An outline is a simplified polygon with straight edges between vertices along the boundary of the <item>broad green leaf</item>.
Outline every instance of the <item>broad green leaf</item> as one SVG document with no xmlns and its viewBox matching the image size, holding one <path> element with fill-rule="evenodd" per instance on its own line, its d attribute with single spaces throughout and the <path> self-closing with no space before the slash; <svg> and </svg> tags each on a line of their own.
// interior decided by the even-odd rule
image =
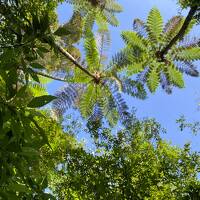
<svg viewBox="0 0 200 200">
<path fill-rule="evenodd" d="M 40 65 L 42 64 L 36 63 L 32 63 L 30 64 L 32 68 L 39 69 L 45 69 L 44 66 Z"/>
<path fill-rule="evenodd" d="M 36 97 L 31 100 L 31 102 L 29 102 L 28 107 L 33 108 L 41 107 L 49 103 L 55 99 L 56 99 L 56 97 L 51 95 L 43 95 L 45 96 Z"/>
</svg>

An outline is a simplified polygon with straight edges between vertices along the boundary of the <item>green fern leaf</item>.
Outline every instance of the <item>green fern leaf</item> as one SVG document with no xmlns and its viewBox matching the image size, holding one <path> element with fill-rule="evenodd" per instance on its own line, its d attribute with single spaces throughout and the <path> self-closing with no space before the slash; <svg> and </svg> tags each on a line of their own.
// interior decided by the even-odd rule
<svg viewBox="0 0 200 200">
<path fill-rule="evenodd" d="M 144 66 L 143 63 L 134 63 L 132 64 L 127 66 L 126 71 L 127 69 L 127 75 L 129 76 L 133 76 L 131 75 L 136 74 L 144 70 Z"/>
<path fill-rule="evenodd" d="M 86 55 L 86 60 L 88 65 L 90 69 L 98 69 L 99 67 L 99 55 L 95 39 L 93 34 L 91 32 L 85 39 L 84 47 Z"/>
<path fill-rule="evenodd" d="M 80 104 L 79 106 L 81 114 L 84 118 L 87 118 L 92 115 L 93 109 L 94 106 L 96 102 L 95 98 L 96 94 L 96 89 L 93 85 L 89 85 L 87 89 L 83 95 L 80 100 Z"/>
<path fill-rule="evenodd" d="M 149 36 L 149 38 L 155 42 L 156 41 L 158 41 L 161 35 L 163 28 L 163 22 L 162 17 L 158 9 L 157 8 L 153 8 L 150 12 L 147 20 L 147 28 Z"/>
<path fill-rule="evenodd" d="M 132 47 L 138 47 L 142 50 L 145 50 L 146 48 L 146 44 L 145 46 L 144 40 L 141 39 L 137 34 L 137 33 L 130 31 L 123 31 L 121 35 L 123 39 L 126 43 Z"/>
<path fill-rule="evenodd" d="M 177 70 L 174 66 L 169 66 L 167 69 L 167 73 L 169 81 L 172 82 L 172 83 L 180 88 L 183 88 L 184 86 L 183 76 L 181 72 Z"/>
<path fill-rule="evenodd" d="M 175 56 L 177 60 L 192 61 L 199 60 L 200 58 L 200 47 L 194 47 L 192 48 L 183 49 L 181 50 L 177 49 L 177 52 L 179 52 L 175 54 Z"/>
<path fill-rule="evenodd" d="M 148 75 L 147 81 L 147 85 L 149 89 L 151 92 L 155 92 L 159 84 L 159 73 L 158 73 L 156 68 L 155 68 L 151 70 Z"/>
</svg>

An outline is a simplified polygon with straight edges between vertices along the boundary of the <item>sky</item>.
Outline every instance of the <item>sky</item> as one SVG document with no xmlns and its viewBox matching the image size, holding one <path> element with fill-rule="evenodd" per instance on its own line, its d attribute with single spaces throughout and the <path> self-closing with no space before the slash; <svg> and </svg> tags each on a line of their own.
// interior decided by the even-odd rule
<svg viewBox="0 0 200 200">
<path fill-rule="evenodd" d="M 135 107 L 137 111 L 136 113 L 137 117 L 142 118 L 147 117 L 154 118 L 167 130 L 167 134 L 161 136 L 169 141 L 174 145 L 183 146 L 187 142 L 191 142 L 192 149 L 199 151 L 200 149 L 200 133 L 195 136 L 188 130 L 180 132 L 176 123 L 176 119 L 180 117 L 181 115 L 185 115 L 186 119 L 191 122 L 200 120 L 200 109 L 197 107 L 200 102 L 200 79 L 191 77 L 185 76 L 185 89 L 178 89 L 174 88 L 171 95 L 166 94 L 162 89 L 158 89 L 155 94 L 149 94 L 147 100 L 139 100 L 135 98 L 126 98 L 127 103 L 131 107 Z M 132 26 L 133 19 L 139 18 L 145 21 L 151 8 L 156 7 L 159 9 L 162 15 L 165 22 L 175 15 L 181 12 L 181 14 L 186 15 L 188 11 L 186 10 L 182 11 L 177 5 L 176 0 L 121 0 L 117 1 L 123 6 L 123 12 L 117 15 L 120 22 L 120 25 L 117 27 L 110 27 L 111 36 L 112 40 L 112 44 L 110 50 L 109 55 L 113 55 L 125 46 L 120 36 L 121 30 L 131 30 Z M 59 19 L 60 24 L 66 23 L 72 14 L 71 8 L 67 4 L 63 4 L 58 7 L 57 11 Z M 57 82 L 53 82 L 48 88 L 49 92 L 53 94 L 62 84 Z M 194 36 L 200 36 L 200 26 L 196 26 L 190 35 Z M 200 62 L 195 64 L 200 65 Z"/>
</svg>

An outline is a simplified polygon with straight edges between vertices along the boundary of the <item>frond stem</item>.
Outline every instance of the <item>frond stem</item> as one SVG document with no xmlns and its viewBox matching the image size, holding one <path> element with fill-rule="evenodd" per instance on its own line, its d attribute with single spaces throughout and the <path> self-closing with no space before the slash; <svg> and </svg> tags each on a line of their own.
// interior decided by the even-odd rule
<svg viewBox="0 0 200 200">
<path fill-rule="evenodd" d="M 95 80 L 97 80 L 96 76 L 90 72 L 79 63 L 74 57 L 63 48 L 59 45 L 57 44 L 55 44 L 58 51 L 66 57 L 76 66 L 82 71 L 91 77 Z"/>
<path fill-rule="evenodd" d="M 50 75 L 42 72 L 36 71 L 34 71 L 35 73 L 41 76 L 52 79 L 57 81 L 66 82 L 68 81 L 65 79 L 60 78 L 53 76 Z"/>
</svg>

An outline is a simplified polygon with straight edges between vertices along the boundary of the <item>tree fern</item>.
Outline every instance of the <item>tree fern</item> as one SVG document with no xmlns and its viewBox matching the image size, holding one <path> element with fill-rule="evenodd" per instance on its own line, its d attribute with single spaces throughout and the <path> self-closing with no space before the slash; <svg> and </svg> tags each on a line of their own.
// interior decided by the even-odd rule
<svg viewBox="0 0 200 200">
<path fill-rule="evenodd" d="M 198 45 L 198 39 L 187 41 L 187 46 L 182 37 L 176 38 L 180 31 L 183 32 L 182 27 L 185 22 L 184 18 L 180 16 L 173 17 L 163 28 L 162 17 L 157 9 L 153 8 L 150 12 L 146 24 L 139 20 L 135 21 L 135 32 L 126 31 L 122 32 L 122 37 L 126 45 L 124 49 L 114 57 L 114 61 L 112 64 L 113 70 L 125 73 L 127 77 L 137 74 L 137 80 L 142 83 L 146 83 L 151 92 L 155 92 L 160 83 L 162 87 L 167 93 L 171 93 L 172 85 L 182 88 L 184 84 L 182 72 L 195 77 L 199 74 L 193 62 L 194 61 L 200 60 L 200 48 Z M 187 35 L 193 26 L 195 21 L 191 19 L 187 24 L 184 31 L 184 36 Z M 147 30 L 148 37 L 139 33 L 138 28 L 142 26 L 143 30 Z"/>
</svg>

